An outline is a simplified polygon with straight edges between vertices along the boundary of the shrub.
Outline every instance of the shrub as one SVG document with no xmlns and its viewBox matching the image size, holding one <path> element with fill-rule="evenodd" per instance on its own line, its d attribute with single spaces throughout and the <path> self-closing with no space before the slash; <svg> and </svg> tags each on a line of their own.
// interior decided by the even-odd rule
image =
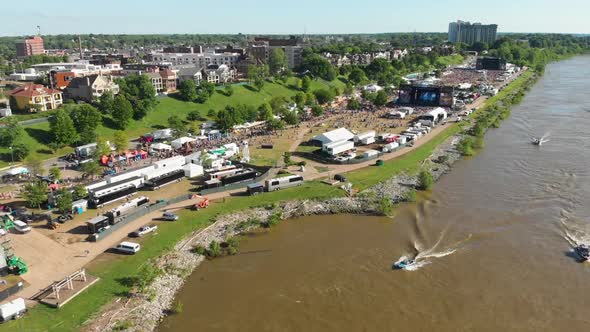
<svg viewBox="0 0 590 332">
<path fill-rule="evenodd" d="M 404 201 L 409 202 L 415 202 L 417 198 L 417 195 L 416 190 L 412 189 L 411 189 L 404 194 L 403 199 Z"/>
<path fill-rule="evenodd" d="M 385 197 L 382 197 L 378 202 L 377 207 L 377 211 L 379 215 L 386 216 L 391 216 L 393 212 L 393 205 L 390 199 Z"/>
<path fill-rule="evenodd" d="M 434 182 L 434 180 L 430 171 L 426 170 L 422 170 L 419 174 L 418 179 L 418 188 L 421 190 L 430 190 Z"/>
<path fill-rule="evenodd" d="M 282 218 L 282 212 L 276 212 L 268 218 L 265 224 L 265 228 L 269 228 L 278 224 Z"/>
<path fill-rule="evenodd" d="M 127 320 L 121 320 L 123 321 L 119 321 L 113 326 L 112 330 L 115 331 L 124 331 L 130 329 L 133 325 L 131 321 Z"/>
<path fill-rule="evenodd" d="M 457 145 L 457 149 L 462 155 L 467 156 L 471 156 L 474 154 L 473 151 L 473 138 L 469 136 L 465 136 Z"/>
<path fill-rule="evenodd" d="M 198 245 L 194 247 L 193 252 L 198 254 L 201 255 L 206 255 L 207 251 L 207 250 L 204 246 Z"/>
<path fill-rule="evenodd" d="M 221 254 L 221 248 L 220 244 L 216 241 L 212 241 L 209 246 L 207 253 L 209 257 L 219 257 Z"/>
</svg>

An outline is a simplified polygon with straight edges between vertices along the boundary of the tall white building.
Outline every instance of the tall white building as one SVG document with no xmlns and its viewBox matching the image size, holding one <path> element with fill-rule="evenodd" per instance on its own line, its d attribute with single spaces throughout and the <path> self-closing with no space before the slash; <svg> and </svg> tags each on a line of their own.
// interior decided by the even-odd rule
<svg viewBox="0 0 590 332">
<path fill-rule="evenodd" d="M 452 22 L 449 24 L 448 37 L 449 42 L 456 43 L 463 43 L 471 45 L 477 42 L 483 42 L 489 45 L 493 44 L 496 39 L 498 25 L 494 24 L 485 25 L 480 23 L 472 23 L 458 20 L 457 22 Z"/>
</svg>

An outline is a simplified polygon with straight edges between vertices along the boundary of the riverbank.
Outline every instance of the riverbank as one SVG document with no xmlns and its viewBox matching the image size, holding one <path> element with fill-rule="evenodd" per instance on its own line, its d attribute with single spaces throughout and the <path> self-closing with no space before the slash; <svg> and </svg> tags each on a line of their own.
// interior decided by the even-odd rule
<svg viewBox="0 0 590 332">
<path fill-rule="evenodd" d="M 203 255 L 197 254 L 195 248 L 208 248 L 212 242 L 223 243 L 232 237 L 264 227 L 277 221 L 312 215 L 351 214 L 383 215 L 382 200 L 386 200 L 392 204 L 397 204 L 407 200 L 417 183 L 417 176 L 404 173 L 395 175 L 384 181 L 363 191 L 354 197 L 339 197 L 316 200 L 311 199 L 287 201 L 223 215 L 217 218 L 213 224 L 181 241 L 169 252 L 152 263 L 154 267 L 151 273 L 157 274 L 150 286 L 134 294 L 118 305 L 114 305 L 91 324 L 85 327 L 84 331 L 92 331 L 117 330 L 123 326 L 128 331 L 154 331 L 165 316 L 179 310 L 174 301 L 175 295 L 182 287 L 188 275 L 206 259 Z M 421 166 L 430 170 L 435 180 L 451 170 L 452 165 L 462 157 L 455 147 L 462 134 L 455 133 L 439 144 Z"/>
<path fill-rule="evenodd" d="M 24 319 L 4 326 L 32 330 L 74 330 L 85 323 L 93 315 L 96 323 L 107 317 L 111 309 L 123 311 L 140 311 L 131 305 L 136 297 L 131 293 L 133 276 L 138 275 L 144 266 L 154 265 L 153 257 L 168 257 L 178 241 L 197 229 L 203 229 L 223 214 L 228 214 L 247 209 L 260 208 L 274 204 L 281 205 L 286 201 L 321 201 L 344 197 L 343 190 L 327 186 L 317 181 L 311 181 L 298 188 L 267 194 L 257 197 L 231 197 L 219 202 L 214 202 L 209 209 L 197 212 L 183 211 L 179 213 L 181 217 L 180 223 L 162 225 L 159 230 L 157 236 L 145 239 L 142 243 L 143 251 L 131 257 L 118 258 L 114 261 L 98 259 L 87 268 L 89 272 L 102 278 L 99 283 L 58 311 L 41 306 L 34 307 Z M 349 173 L 349 179 L 359 177 L 364 181 L 352 182 L 362 190 L 383 181 L 403 173 L 414 174 L 441 144 L 462 131 L 458 124 L 450 124 L 419 147 L 399 157 L 386 162 L 383 167 L 369 167 Z M 162 298 L 162 302 L 153 297 L 148 297 L 156 311 L 160 311 L 160 317 L 173 302 L 173 292 L 166 298 Z M 167 281 L 181 282 L 190 272 L 189 265 L 185 265 L 182 271 L 176 271 L 177 277 L 172 277 Z M 110 326 L 114 327 L 117 321 L 125 322 L 116 316 L 110 322 Z M 101 310 L 102 305 L 111 302 L 106 307 Z M 339 212 L 356 212 L 343 209 Z M 86 329 L 92 328 L 95 324 L 89 324 Z M 434 166 L 441 171 L 445 168 Z"/>
</svg>

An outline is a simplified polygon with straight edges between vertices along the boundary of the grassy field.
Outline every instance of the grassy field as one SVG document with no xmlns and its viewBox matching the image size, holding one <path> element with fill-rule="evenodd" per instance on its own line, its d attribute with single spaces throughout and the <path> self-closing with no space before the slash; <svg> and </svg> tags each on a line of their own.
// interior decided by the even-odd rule
<svg viewBox="0 0 590 332">
<path fill-rule="evenodd" d="M 159 104 L 144 119 L 137 121 L 133 121 L 125 131 L 130 139 L 138 137 L 157 129 L 167 127 L 167 121 L 170 116 L 177 115 L 182 119 L 186 119 L 187 114 L 194 110 L 199 111 L 203 119 L 208 119 L 207 112 L 211 109 L 218 111 L 229 105 L 248 104 L 258 106 L 265 102 L 270 101 L 273 97 L 282 96 L 289 98 L 298 92 L 294 87 L 294 77 L 285 84 L 278 82 L 273 83 L 267 82 L 261 92 L 253 91 L 247 86 L 241 85 L 234 86 L 234 92 L 231 97 L 218 92 L 214 93 L 212 97 L 203 104 L 182 101 L 172 97 L 164 97 L 159 99 Z M 25 127 L 26 134 L 23 141 L 30 147 L 32 153 L 38 155 L 43 159 L 48 159 L 73 151 L 70 147 L 61 149 L 53 153 L 46 145 L 51 139 L 48 122 Z M 103 124 L 98 127 L 97 133 L 108 140 L 112 140 L 113 134 L 116 129 L 111 117 L 104 116 Z M 319 80 L 312 82 L 311 90 L 334 87 L 343 88 L 345 85 L 339 78 L 331 82 Z M 0 168 L 8 165 L 11 160 L 10 152 L 8 147 L 0 147 Z M 262 162 L 268 162 L 275 155 L 267 156 L 261 155 Z"/>
<path fill-rule="evenodd" d="M 219 215 L 230 213 L 249 208 L 263 206 L 282 201 L 305 199 L 322 199 L 343 196 L 343 192 L 339 189 L 325 185 L 317 181 L 310 181 L 300 187 L 269 193 L 254 197 L 229 197 L 211 204 L 209 209 L 194 212 L 187 210 L 179 212 L 180 221 L 175 223 L 161 224 L 157 234 L 143 240 L 141 252 L 133 256 L 120 256 L 104 255 L 95 260 L 87 269 L 92 274 L 102 278 L 99 282 L 66 305 L 58 310 L 39 305 L 34 308 L 20 320 L 0 325 L 0 332 L 9 331 L 75 331 L 104 305 L 114 298 L 124 296 L 130 288 L 125 281 L 136 274 L 144 264 L 150 264 L 150 259 L 156 258 L 172 248 L 179 240 L 194 231 L 206 227 Z M 437 146 L 449 137 L 459 132 L 462 128 L 457 124 L 450 124 L 447 129 L 419 148 L 400 157 L 386 162 L 384 166 L 378 167 L 374 166 L 347 173 L 347 177 L 357 188 L 364 189 L 403 171 L 411 173 L 417 171 L 421 162 L 428 157 Z M 531 76 L 525 74 L 502 92 L 506 94 L 521 86 Z M 490 98 L 485 105 L 493 103 L 503 96 L 496 98 Z"/>
</svg>

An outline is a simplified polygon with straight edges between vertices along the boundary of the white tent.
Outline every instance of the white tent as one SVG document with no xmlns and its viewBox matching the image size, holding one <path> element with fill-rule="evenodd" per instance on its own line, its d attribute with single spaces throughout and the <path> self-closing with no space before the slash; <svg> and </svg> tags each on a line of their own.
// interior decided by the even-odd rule
<svg viewBox="0 0 590 332">
<path fill-rule="evenodd" d="M 29 171 L 27 168 L 23 167 L 17 167 L 10 169 L 4 174 L 12 176 L 29 173 Z"/>
<path fill-rule="evenodd" d="M 345 128 L 339 128 L 313 137 L 313 140 L 318 141 L 322 143 L 322 145 L 333 142 L 340 141 L 344 140 L 345 141 L 353 139 L 355 135 Z"/>
<path fill-rule="evenodd" d="M 182 147 L 185 143 L 189 143 L 195 141 L 195 139 L 194 138 L 186 137 L 181 137 L 177 139 L 172 141 L 171 144 L 171 145 L 174 149 L 178 149 Z"/>
<path fill-rule="evenodd" d="M 169 145 L 162 143 L 154 143 L 156 144 L 152 144 L 151 147 L 152 150 L 160 151 L 167 150 L 172 150 L 172 147 Z"/>
<path fill-rule="evenodd" d="M 204 170 L 202 166 L 201 165 L 191 164 L 187 164 L 183 166 L 184 172 L 186 177 L 191 178 L 192 178 L 203 175 L 204 174 Z"/>
</svg>

